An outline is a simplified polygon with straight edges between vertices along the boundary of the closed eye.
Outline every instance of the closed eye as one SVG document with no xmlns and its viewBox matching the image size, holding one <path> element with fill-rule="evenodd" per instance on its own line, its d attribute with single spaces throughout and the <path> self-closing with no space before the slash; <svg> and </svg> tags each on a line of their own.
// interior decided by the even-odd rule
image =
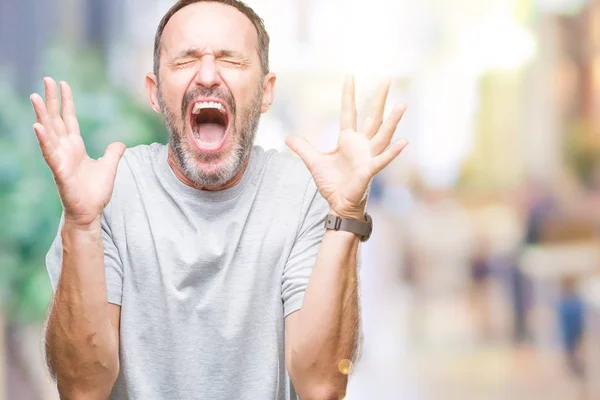
<svg viewBox="0 0 600 400">
<path fill-rule="evenodd" d="M 236 67 L 242 67 L 246 64 L 238 60 L 232 59 L 220 59 L 219 61 L 224 64 Z"/>
<path fill-rule="evenodd" d="M 188 66 L 196 62 L 198 60 L 181 60 L 179 61 L 175 61 L 173 64 L 173 66 L 178 67 L 183 67 Z"/>
</svg>

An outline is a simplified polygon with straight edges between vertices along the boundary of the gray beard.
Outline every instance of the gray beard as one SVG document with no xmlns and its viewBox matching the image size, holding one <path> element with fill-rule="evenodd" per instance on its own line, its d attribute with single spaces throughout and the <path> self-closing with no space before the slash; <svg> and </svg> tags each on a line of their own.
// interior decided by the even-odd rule
<svg viewBox="0 0 600 400">
<path fill-rule="evenodd" d="M 200 187 L 215 187 L 224 185 L 233 179 L 241 169 L 248 158 L 253 147 L 260 119 L 262 98 L 262 86 L 259 86 L 253 97 L 251 104 L 245 109 L 241 111 L 241 126 L 237 130 L 236 121 L 236 108 L 230 96 L 228 100 L 232 114 L 228 133 L 234 142 L 229 154 L 196 154 L 189 148 L 190 144 L 186 139 L 185 122 L 177 125 L 175 113 L 167 109 L 159 89 L 158 102 L 161 109 L 169 136 L 169 144 L 178 166 L 185 176 Z M 200 164 L 210 162 L 224 157 L 218 169 L 210 172 L 205 171 Z M 188 106 L 184 100 L 181 121 L 185 121 Z"/>
</svg>

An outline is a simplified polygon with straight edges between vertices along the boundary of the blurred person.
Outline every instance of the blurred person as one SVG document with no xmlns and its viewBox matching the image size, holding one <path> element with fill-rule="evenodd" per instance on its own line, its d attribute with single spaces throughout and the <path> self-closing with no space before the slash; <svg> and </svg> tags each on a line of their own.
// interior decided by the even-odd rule
<svg viewBox="0 0 600 400">
<path fill-rule="evenodd" d="M 491 245 L 489 239 L 480 233 L 480 235 L 476 240 L 477 244 L 474 250 L 471 262 L 471 284 L 469 294 L 471 306 L 473 309 L 478 333 L 482 335 L 483 339 L 488 340 L 492 339 L 492 318 L 493 316 L 491 304 L 491 284 L 490 280 L 491 268 Z"/>
<path fill-rule="evenodd" d="M 289 138 L 286 143 L 302 160 L 253 146 L 260 115 L 268 110 L 274 98 L 275 76 L 268 67 L 269 38 L 262 21 L 248 6 L 238 0 L 189 0 L 177 2 L 161 20 L 155 39 L 154 71 L 145 78 L 151 106 L 163 116 L 169 135 L 169 144 L 140 145 L 126 150 L 122 143 L 112 143 L 98 161 L 88 157 L 79 130 L 72 93 L 67 82 L 60 82 L 61 112 L 58 87 L 52 78 L 45 78 L 45 99 L 34 93 L 31 97 L 38 121 L 33 125 L 44 157 L 53 174 L 63 207 L 59 231 L 45 259 L 55 293 L 46 326 L 46 358 L 63 399 L 189 399 L 285 399 L 288 391 L 287 371 L 299 396 L 304 399 L 335 399 L 345 394 L 349 361 L 357 360 L 359 334 L 357 255 L 359 243 L 370 238 L 371 219 L 365 211 L 370 180 L 398 156 L 407 143 L 403 140 L 389 144 L 406 106 L 398 104 L 384 123 L 383 112 L 391 82 L 379 86 L 367 121 L 357 130 L 353 78 L 344 83 L 340 134 L 337 149 L 322 154 L 302 138 Z"/>
<path fill-rule="evenodd" d="M 570 372 L 574 376 L 581 378 L 584 376 L 584 363 L 579 352 L 583 338 L 585 313 L 583 300 L 577 290 L 577 279 L 574 277 L 568 277 L 561 280 L 561 295 L 557 305 L 559 329 L 561 335 L 563 348 L 567 365 Z"/>
<path fill-rule="evenodd" d="M 485 282 L 488 278 L 490 274 L 490 268 L 489 249 L 490 245 L 488 240 L 484 237 L 479 237 L 477 241 L 478 245 L 476 246 L 471 264 L 471 278 L 475 285 L 482 282 Z"/>
<path fill-rule="evenodd" d="M 546 224 L 556 211 L 557 205 L 548 188 L 541 184 L 533 181 L 528 187 L 527 194 L 525 201 L 525 232 L 521 249 L 521 253 L 526 246 L 530 246 L 538 244 L 543 241 Z M 532 339 L 530 330 L 528 326 L 527 317 L 531 299 L 531 283 L 520 268 L 519 261 L 515 260 L 510 270 L 510 281 L 512 298 L 513 314 L 513 338 L 516 344 L 522 344 L 528 342 Z"/>
<path fill-rule="evenodd" d="M 544 238 L 544 234 L 546 225 L 549 220 L 557 211 L 558 204 L 551 194 L 551 191 L 543 185 L 534 183 L 530 188 L 530 195 L 528 203 L 528 211 L 526 225 L 526 231 L 524 240 L 526 244 L 539 244 Z"/>
</svg>

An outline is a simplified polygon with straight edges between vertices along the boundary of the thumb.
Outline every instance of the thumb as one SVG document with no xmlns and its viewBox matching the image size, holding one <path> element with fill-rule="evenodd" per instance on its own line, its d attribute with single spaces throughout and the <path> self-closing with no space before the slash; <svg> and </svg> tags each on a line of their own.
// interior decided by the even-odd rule
<svg viewBox="0 0 600 400">
<path fill-rule="evenodd" d="M 320 154 L 318 150 L 304 138 L 296 136 L 286 138 L 286 145 L 302 159 L 306 165 L 309 170 L 311 170 L 314 162 Z"/>
<path fill-rule="evenodd" d="M 125 151 L 126 147 L 123 143 L 117 142 L 110 144 L 107 148 L 102 159 L 104 163 L 108 166 L 116 173 L 119 162 Z"/>
</svg>

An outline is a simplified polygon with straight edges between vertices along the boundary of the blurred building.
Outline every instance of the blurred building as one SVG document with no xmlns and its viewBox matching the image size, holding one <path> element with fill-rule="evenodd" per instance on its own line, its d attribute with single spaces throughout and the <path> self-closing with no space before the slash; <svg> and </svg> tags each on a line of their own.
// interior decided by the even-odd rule
<svg viewBox="0 0 600 400">
<path fill-rule="evenodd" d="M 127 2 L 116 0 L 22 0 L 0 2 L 0 37 L 12 40 L 0 40 L 0 67 L 8 69 L 9 78 L 22 93 L 30 92 L 47 71 L 43 71 L 44 59 L 47 55 L 46 51 L 58 43 L 69 44 L 82 48 L 96 47 L 107 56 L 111 51 L 111 43 L 119 36 L 125 25 L 123 10 Z"/>
<path fill-rule="evenodd" d="M 520 130 L 519 153 L 524 161 L 525 178 L 545 182 L 558 182 L 563 186 L 570 178 L 584 182 L 588 179 L 600 154 L 600 118 L 596 111 L 600 105 L 600 0 L 540 0 L 532 3 L 528 16 L 537 42 L 537 56 L 529 67 L 520 77 L 519 96 L 515 99 L 522 107 L 515 122 Z"/>
<path fill-rule="evenodd" d="M 556 34 L 554 39 L 557 44 L 557 59 L 554 65 L 555 83 L 556 81 L 555 97 L 560 109 L 561 127 L 565 134 L 566 154 L 579 177 L 586 183 L 590 183 L 591 176 L 597 168 L 600 155 L 600 93 L 600 0 L 582 2 L 581 8 L 553 15 Z"/>
<path fill-rule="evenodd" d="M 43 49 L 49 44 L 48 39 L 54 31 L 55 25 L 53 20 L 56 9 L 56 1 L 22 0 L 24 1 L 0 1 L 0 38 L 8 38 L 12 40 L 0 40 L 0 68 L 8 68 L 8 79 L 13 82 L 21 91 L 26 91 L 31 87 L 30 80 L 38 73 L 37 69 Z M 30 21 L 25 25 L 23 21 Z"/>
<path fill-rule="evenodd" d="M 473 151 L 466 160 L 463 169 L 465 183 L 471 187 L 500 189 L 514 186 L 520 183 L 533 181 L 565 185 L 569 179 L 587 179 L 595 168 L 600 154 L 600 116 L 597 112 L 600 106 L 600 2 L 596 0 L 540 0 L 514 2 L 509 8 L 515 25 L 505 24 L 501 34 L 504 39 L 498 42 L 493 34 L 482 40 L 492 49 L 491 65 L 481 74 L 478 88 L 479 100 L 474 129 Z"/>
</svg>

